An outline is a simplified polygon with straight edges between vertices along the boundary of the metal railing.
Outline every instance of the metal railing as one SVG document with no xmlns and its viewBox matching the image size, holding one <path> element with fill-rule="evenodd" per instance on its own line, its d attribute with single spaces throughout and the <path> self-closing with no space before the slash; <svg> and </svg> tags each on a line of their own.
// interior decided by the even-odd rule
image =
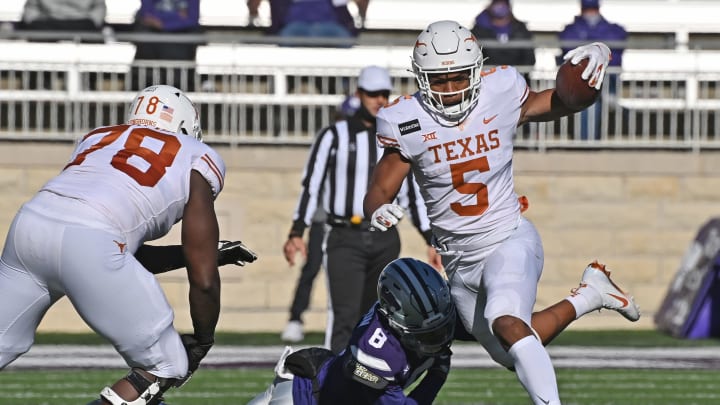
<svg viewBox="0 0 720 405">
<path fill-rule="evenodd" d="M 337 107 L 348 93 L 356 89 L 356 76 L 360 68 L 370 63 L 386 66 L 393 76 L 394 95 L 412 93 L 416 89 L 413 75 L 407 71 L 409 56 L 407 47 L 306 48 L 240 44 L 213 44 L 200 46 L 196 62 L 134 61 L 132 44 L 44 44 L 0 42 L 0 52 L 11 56 L 0 61 L 0 140 L 73 140 L 95 127 L 124 121 L 129 103 L 138 89 L 153 83 L 169 83 L 186 90 L 199 107 L 206 142 L 235 144 L 310 143 L 318 130 L 334 121 Z M 644 55 L 628 50 L 625 57 L 631 67 L 609 69 L 600 101 L 585 112 L 553 122 L 529 124 L 519 129 L 516 142 L 517 147 L 542 150 L 550 148 L 663 148 L 697 150 L 720 147 L 720 65 L 718 55 L 692 51 L 666 50 Z M 533 89 L 542 89 L 554 86 L 555 66 L 539 62 L 533 67 L 517 67 L 529 76 Z M 663 65 L 632 62 L 633 57 L 649 61 L 659 57 L 669 62 Z M 556 49 L 537 49 L 536 54 L 557 53 Z M 679 64 L 672 56 L 695 62 Z"/>
</svg>

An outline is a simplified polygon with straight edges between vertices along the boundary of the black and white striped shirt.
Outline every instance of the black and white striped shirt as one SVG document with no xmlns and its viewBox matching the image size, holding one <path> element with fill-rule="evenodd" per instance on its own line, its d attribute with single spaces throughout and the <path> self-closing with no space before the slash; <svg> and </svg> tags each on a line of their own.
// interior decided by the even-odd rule
<svg viewBox="0 0 720 405">
<path fill-rule="evenodd" d="M 349 219 L 354 216 L 363 217 L 363 201 L 369 185 L 373 170 L 383 151 L 376 143 L 375 129 L 365 127 L 360 119 L 352 117 L 345 121 L 340 121 L 329 127 L 322 130 L 314 142 L 303 173 L 301 194 L 293 217 L 292 234 L 302 235 L 305 228 L 311 223 L 318 201 L 329 216 Z M 410 173 L 404 182 L 397 196 L 396 202 L 407 210 L 415 227 L 429 240 L 430 226 L 424 202 L 420 194 L 419 188 Z"/>
</svg>

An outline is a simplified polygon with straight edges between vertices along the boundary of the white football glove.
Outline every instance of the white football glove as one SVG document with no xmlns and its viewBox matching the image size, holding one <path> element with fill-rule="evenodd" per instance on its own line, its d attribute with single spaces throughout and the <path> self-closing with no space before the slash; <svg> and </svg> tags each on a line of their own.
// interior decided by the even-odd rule
<svg viewBox="0 0 720 405">
<path fill-rule="evenodd" d="M 376 229 L 381 231 L 385 231 L 398 223 L 400 219 L 404 216 L 404 209 L 396 204 L 383 204 L 373 213 L 371 221 L 371 226 Z"/>
<path fill-rule="evenodd" d="M 609 63 L 611 56 L 611 52 L 608 46 L 600 42 L 595 42 L 590 44 L 581 46 L 569 51 L 564 55 L 563 60 L 569 60 L 574 65 L 576 65 L 585 58 L 589 58 L 588 64 L 581 76 L 582 80 L 587 80 L 590 87 L 594 87 L 596 90 L 600 90 L 605 74 L 606 69 Z"/>
</svg>

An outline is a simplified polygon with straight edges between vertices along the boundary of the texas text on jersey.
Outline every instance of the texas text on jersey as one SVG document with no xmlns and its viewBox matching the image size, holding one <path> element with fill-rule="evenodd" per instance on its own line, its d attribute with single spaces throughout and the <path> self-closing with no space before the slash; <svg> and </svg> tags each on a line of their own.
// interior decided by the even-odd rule
<svg viewBox="0 0 720 405">
<path fill-rule="evenodd" d="M 464 120 L 457 125 L 443 120 L 438 115 L 428 112 L 422 101 L 420 93 L 399 98 L 380 110 L 377 119 L 378 141 L 382 146 L 399 149 L 403 156 L 413 162 L 412 168 L 419 184 L 434 184 L 436 187 L 423 187 L 422 190 L 435 236 L 439 239 L 457 229 L 467 233 L 483 234 L 492 231 L 498 234 L 487 236 L 492 239 L 510 230 L 496 227 L 498 223 L 514 224 L 506 218 L 520 216 L 520 206 L 513 186 L 512 159 L 513 145 L 512 141 L 517 125 L 521 107 L 528 94 L 528 89 L 525 79 L 512 67 L 505 66 L 483 72 L 483 85 L 477 101 L 477 107 L 472 109 Z"/>
</svg>

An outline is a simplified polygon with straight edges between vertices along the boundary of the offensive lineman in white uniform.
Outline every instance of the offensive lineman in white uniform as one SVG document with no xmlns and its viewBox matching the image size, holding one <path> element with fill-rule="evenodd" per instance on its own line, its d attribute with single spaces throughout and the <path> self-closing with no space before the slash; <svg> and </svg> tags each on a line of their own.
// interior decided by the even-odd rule
<svg viewBox="0 0 720 405">
<path fill-rule="evenodd" d="M 28 350 L 33 342 L 35 330 L 49 307 L 65 295 L 92 329 L 112 343 L 132 369 L 127 376 L 102 390 L 98 404 L 156 405 L 165 390 L 184 381 L 197 367 L 212 345 L 220 308 L 220 281 L 217 262 L 219 231 L 213 203 L 223 186 L 225 171 L 224 162 L 216 152 L 202 142 L 199 118 L 194 105 L 179 89 L 159 84 L 142 90 L 132 102 L 127 124 L 97 128 L 80 141 L 63 171 L 44 185 L 38 193 L 20 209 L 10 228 L 0 262 L 0 370 Z M 173 312 L 158 281 L 133 255 L 143 242 L 164 236 L 182 218 L 182 250 L 187 264 L 190 310 L 195 334 L 180 336 L 173 326 Z"/>
<path fill-rule="evenodd" d="M 482 72 L 483 57 L 475 37 L 455 21 L 439 21 L 429 25 L 418 37 L 413 52 L 413 68 L 420 90 L 413 95 L 400 98 L 381 109 L 377 117 L 377 139 L 386 151 L 376 167 L 363 208 L 375 228 L 382 231 L 396 224 L 404 212 L 391 202 L 407 172 L 412 169 L 425 199 L 437 249 L 441 255 L 461 321 L 465 327 L 488 351 L 495 361 L 514 370 L 535 404 L 560 404 L 553 365 L 542 343 L 553 337 L 572 321 L 591 310 L 602 307 L 616 310 L 632 322 L 639 318 L 639 311 L 632 298 L 612 283 L 604 266 L 594 263 L 587 267 L 580 286 L 560 304 L 570 316 L 556 324 L 546 322 L 549 309 L 532 315 L 544 258 L 541 240 L 532 223 L 521 215 L 521 208 L 514 188 L 512 160 L 514 134 L 517 127 L 530 121 L 550 121 L 575 112 L 564 104 L 552 89 L 534 92 L 515 68 L 504 66 Z M 590 59 L 583 75 L 589 86 L 600 89 L 610 50 L 601 42 L 572 49 L 566 56 L 575 64 L 585 57 Z"/>
</svg>

